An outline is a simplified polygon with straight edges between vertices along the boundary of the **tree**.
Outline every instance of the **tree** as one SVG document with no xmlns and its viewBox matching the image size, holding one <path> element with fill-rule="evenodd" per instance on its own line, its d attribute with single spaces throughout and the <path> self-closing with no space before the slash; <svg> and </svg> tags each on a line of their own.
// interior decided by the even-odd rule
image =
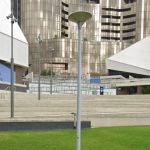
<svg viewBox="0 0 150 150">
<path fill-rule="evenodd" d="M 41 71 L 41 75 L 44 76 L 50 76 L 52 72 L 52 76 L 55 76 L 55 73 L 51 70 L 45 69 Z"/>
</svg>

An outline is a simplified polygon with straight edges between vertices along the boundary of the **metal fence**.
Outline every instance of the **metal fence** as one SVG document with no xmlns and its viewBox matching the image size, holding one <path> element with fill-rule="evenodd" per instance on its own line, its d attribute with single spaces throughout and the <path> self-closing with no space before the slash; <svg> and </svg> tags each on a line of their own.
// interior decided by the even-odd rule
<svg viewBox="0 0 150 150">
<path fill-rule="evenodd" d="M 52 77 L 52 83 L 50 76 L 41 76 L 40 79 L 40 83 L 41 93 L 45 94 L 49 94 L 51 90 L 51 86 L 52 88 L 52 93 L 55 94 L 76 94 L 77 92 L 77 78 L 74 76 L 56 76 Z M 100 87 L 109 88 L 115 88 L 110 84 L 90 83 L 90 80 L 84 77 L 83 76 L 81 85 L 82 89 L 82 94 L 91 95 L 100 95 Z M 29 79 L 29 91 L 30 93 L 34 93 L 38 92 L 38 83 L 39 79 L 38 75 L 34 75 L 33 77 Z"/>
</svg>

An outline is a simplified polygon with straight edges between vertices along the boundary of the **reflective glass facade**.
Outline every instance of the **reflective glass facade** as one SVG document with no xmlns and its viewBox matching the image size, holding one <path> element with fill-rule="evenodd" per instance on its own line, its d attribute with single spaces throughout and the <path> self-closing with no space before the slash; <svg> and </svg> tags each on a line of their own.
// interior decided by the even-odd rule
<svg viewBox="0 0 150 150">
<path fill-rule="evenodd" d="M 38 39 L 37 39 L 40 33 L 40 37 L 43 41 L 45 39 L 60 38 L 61 36 L 61 16 L 60 1 L 58 0 L 27 0 L 22 0 L 21 3 L 21 27 L 29 43 L 29 51 L 30 49 L 29 61 L 31 65 L 32 70 L 35 72 L 37 72 L 39 67 L 38 64 L 39 64 L 40 54 L 42 50 L 42 48 L 38 42 Z"/>
<path fill-rule="evenodd" d="M 77 25 L 74 23 L 69 21 L 68 18 L 69 14 L 75 10 L 77 10 L 77 6 L 81 7 L 85 10 L 92 12 L 92 18 L 86 22 L 83 26 L 83 59 L 82 57 L 83 74 L 91 73 L 104 75 L 107 74 L 106 65 L 106 59 L 111 56 L 146 36 L 150 33 L 150 28 L 145 28 L 149 23 L 149 18 L 150 0 L 82 0 L 27 0 L 21 0 L 21 27 L 26 36 L 29 43 L 29 48 L 30 52 L 29 59 L 31 66 L 30 70 L 34 71 L 35 73 L 39 71 L 39 65 L 43 69 L 49 68 L 53 67 L 54 72 L 61 74 L 76 74 L 77 66 Z M 40 42 L 36 39 L 39 35 L 42 40 Z M 143 12 L 145 9 L 145 13 Z"/>
</svg>

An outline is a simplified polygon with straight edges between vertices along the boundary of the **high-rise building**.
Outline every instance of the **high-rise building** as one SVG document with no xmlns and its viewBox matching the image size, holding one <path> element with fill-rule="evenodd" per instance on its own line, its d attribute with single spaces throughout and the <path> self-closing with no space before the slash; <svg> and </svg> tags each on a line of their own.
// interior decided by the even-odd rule
<svg viewBox="0 0 150 150">
<path fill-rule="evenodd" d="M 61 73 L 72 74 L 76 74 L 77 60 L 77 26 L 73 23 L 68 20 L 68 14 L 72 11 L 73 7 L 81 3 L 89 7 L 92 13 L 92 18 L 85 23 L 83 27 L 83 57 L 82 62 L 83 70 L 83 74 L 91 73 L 92 74 L 100 74 L 102 75 L 107 74 L 106 65 L 106 58 L 111 56 L 145 37 L 150 34 L 149 22 L 150 0 L 31 0 L 29 1 L 25 0 L 21 0 L 18 8 L 18 12 L 21 16 L 21 27 L 29 43 L 29 59 L 31 70 L 36 73 L 39 71 L 39 66 L 43 69 L 48 69 L 53 67 L 54 72 Z M 40 41 L 36 40 L 40 35 Z"/>
<path fill-rule="evenodd" d="M 11 2 L 13 3 L 14 11 L 14 13 L 13 11 L 14 15 L 17 20 L 18 24 L 21 25 L 21 6 L 20 8 L 21 4 L 20 6 L 20 0 L 12 0 Z"/>
</svg>

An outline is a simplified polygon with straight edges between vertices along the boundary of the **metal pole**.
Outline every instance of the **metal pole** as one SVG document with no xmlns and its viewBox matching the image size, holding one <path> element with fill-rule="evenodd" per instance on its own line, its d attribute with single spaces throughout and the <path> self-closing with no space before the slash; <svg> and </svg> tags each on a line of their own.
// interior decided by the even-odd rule
<svg viewBox="0 0 150 150">
<path fill-rule="evenodd" d="M 78 72 L 77 87 L 77 135 L 76 139 L 77 137 L 76 141 L 77 139 L 76 144 L 76 150 L 80 150 L 81 148 L 81 116 L 80 118 L 81 110 L 80 106 L 81 92 L 81 73 L 82 75 L 81 70 L 82 72 L 81 66 L 82 68 L 81 64 L 82 52 L 81 53 L 82 48 L 81 44 L 82 38 L 81 30 L 83 23 L 84 22 L 79 22 L 77 23 L 78 25 Z"/>
<path fill-rule="evenodd" d="M 50 77 L 51 75 L 50 79 L 51 77 L 50 82 L 51 80 L 50 87 L 50 93 L 52 96 L 52 83 L 53 85 L 52 76 L 53 66 L 52 59 L 52 55 L 53 51 L 51 51 L 51 68 Z"/>
<path fill-rule="evenodd" d="M 14 65 L 13 50 L 13 26 L 14 22 L 13 13 L 13 3 L 11 0 L 11 118 L 14 118 Z"/>
<path fill-rule="evenodd" d="M 39 59 L 38 64 L 39 62 L 38 69 L 38 100 L 42 99 L 41 98 L 41 70 L 40 57 L 40 45 L 42 42 L 42 40 L 39 33 L 37 40 L 38 38 L 39 48 Z"/>
<path fill-rule="evenodd" d="M 17 1 L 17 13 L 16 17 L 17 15 L 17 21 L 19 18 L 18 11 L 19 13 L 18 9 L 19 11 L 18 6 L 18 0 Z"/>
<path fill-rule="evenodd" d="M 40 59 L 39 62 L 39 67 L 38 80 L 38 100 L 42 99 L 41 98 L 41 88 L 40 81 L 41 83 L 40 79 L 41 81 L 40 76 Z"/>
</svg>

